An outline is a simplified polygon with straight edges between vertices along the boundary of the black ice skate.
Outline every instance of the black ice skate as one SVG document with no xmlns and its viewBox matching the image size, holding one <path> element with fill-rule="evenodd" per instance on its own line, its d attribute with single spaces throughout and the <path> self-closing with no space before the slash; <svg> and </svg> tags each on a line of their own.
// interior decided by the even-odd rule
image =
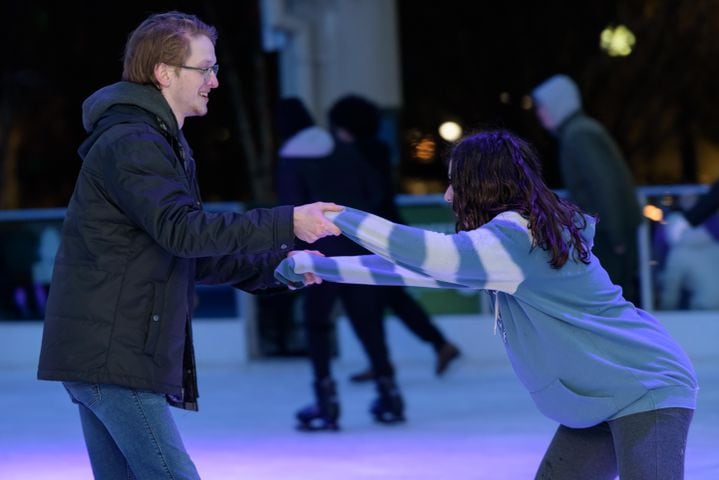
<svg viewBox="0 0 719 480">
<path fill-rule="evenodd" d="M 314 382 L 314 387 L 316 403 L 299 410 L 296 415 L 298 422 L 297 429 L 303 431 L 335 431 L 339 430 L 338 417 L 339 419 L 340 409 L 334 381 L 328 377 L 319 381 Z"/>
<path fill-rule="evenodd" d="M 377 422 L 388 424 L 400 423 L 405 421 L 404 412 L 404 402 L 398 388 L 393 379 L 386 377 L 378 377 L 376 387 L 379 395 L 371 405 L 370 412 L 374 417 Z"/>
</svg>

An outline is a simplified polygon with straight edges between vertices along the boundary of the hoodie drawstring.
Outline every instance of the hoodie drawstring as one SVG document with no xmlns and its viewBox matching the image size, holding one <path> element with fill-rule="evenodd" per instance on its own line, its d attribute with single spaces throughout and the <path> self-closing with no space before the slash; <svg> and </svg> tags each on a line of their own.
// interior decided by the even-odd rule
<svg viewBox="0 0 719 480">
<path fill-rule="evenodd" d="M 496 335 L 498 324 L 499 313 L 498 296 L 497 291 L 493 291 L 494 303 L 494 316 L 493 331 L 493 335 L 497 336 Z"/>
</svg>

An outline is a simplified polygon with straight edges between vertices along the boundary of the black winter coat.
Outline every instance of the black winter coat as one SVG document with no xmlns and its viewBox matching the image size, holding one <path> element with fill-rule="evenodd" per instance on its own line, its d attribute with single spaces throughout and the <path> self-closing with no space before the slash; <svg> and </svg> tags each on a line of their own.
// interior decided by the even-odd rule
<svg viewBox="0 0 719 480">
<path fill-rule="evenodd" d="M 48 301 L 38 372 L 39 379 L 113 384 L 167 394 L 171 405 L 197 410 L 197 384 L 190 322 L 195 283 L 232 285 L 250 291 L 265 291 L 279 288 L 273 277 L 274 268 L 286 255 L 293 242 L 292 206 L 253 210 L 244 214 L 204 212 L 194 173 L 194 159 L 168 104 L 154 87 L 121 82 L 98 91 L 83 104 L 85 125 L 91 137 L 79 148 L 83 163 L 65 218 Z"/>
</svg>

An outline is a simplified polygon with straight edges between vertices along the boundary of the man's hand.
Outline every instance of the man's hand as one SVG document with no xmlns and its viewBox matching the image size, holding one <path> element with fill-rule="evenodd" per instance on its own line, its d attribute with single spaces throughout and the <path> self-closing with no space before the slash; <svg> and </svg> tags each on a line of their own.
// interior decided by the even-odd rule
<svg viewBox="0 0 719 480">
<path fill-rule="evenodd" d="M 303 282 L 305 286 L 313 284 L 322 284 L 322 279 L 318 276 L 311 272 L 303 274 L 304 278 Z M 304 250 L 304 252 L 314 255 L 321 256 L 325 256 L 321 252 L 314 250 Z M 300 252 L 301 251 L 290 251 L 287 255 L 288 258 Z M 290 290 L 296 290 L 291 286 L 289 286 Z"/>
<path fill-rule="evenodd" d="M 341 211 L 344 208 L 333 203 L 319 202 L 305 205 L 294 208 L 293 216 L 294 226 L 294 233 L 296 237 L 308 243 L 312 243 L 319 239 L 329 235 L 335 236 L 341 234 L 340 229 L 324 216 L 324 212 L 330 211 L 335 212 Z"/>
</svg>

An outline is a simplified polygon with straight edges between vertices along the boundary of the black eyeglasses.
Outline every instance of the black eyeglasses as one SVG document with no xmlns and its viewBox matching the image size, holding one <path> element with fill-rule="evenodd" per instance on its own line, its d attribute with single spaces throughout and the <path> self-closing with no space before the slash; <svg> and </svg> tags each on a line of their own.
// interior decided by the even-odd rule
<svg viewBox="0 0 719 480">
<path fill-rule="evenodd" d="M 171 65 L 180 68 L 197 71 L 202 73 L 205 79 L 209 79 L 212 73 L 217 76 L 219 68 L 219 64 L 215 64 L 209 67 L 201 67 L 195 67 L 184 65 Z"/>
</svg>

